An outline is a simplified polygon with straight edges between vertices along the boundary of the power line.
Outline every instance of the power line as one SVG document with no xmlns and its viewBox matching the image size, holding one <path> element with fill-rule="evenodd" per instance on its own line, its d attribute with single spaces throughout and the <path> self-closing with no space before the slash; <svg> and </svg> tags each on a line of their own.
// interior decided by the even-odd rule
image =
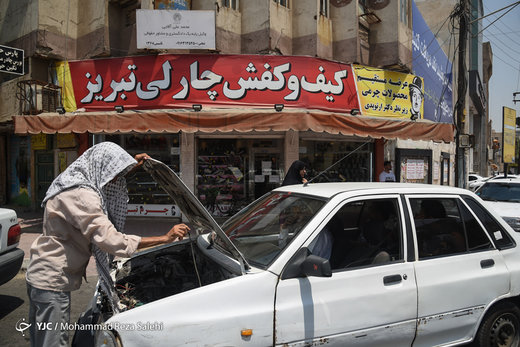
<svg viewBox="0 0 520 347">
<path fill-rule="evenodd" d="M 434 28 L 438 26 L 439 26 L 436 32 L 433 36 L 433 37 L 428 44 L 423 50 L 419 49 L 421 51 L 427 50 L 432 44 L 435 40 L 439 45 L 439 47 L 431 54 L 434 54 L 438 52 L 442 47 L 446 41 L 450 40 L 451 42 L 451 36 L 455 35 L 448 29 L 450 32 L 450 36 L 444 40 L 440 45 L 438 41 L 438 39 L 437 41 L 440 32 L 446 23 L 452 16 L 455 10 L 456 5 L 450 14 L 440 25 L 438 24 L 434 26 Z M 432 32 L 433 34 L 433 30 L 429 28 L 428 24 L 426 30 L 419 34 L 419 37 L 428 32 Z M 420 58 L 418 56 L 402 64 L 406 65 L 411 63 L 415 63 L 416 59 Z M 399 42 L 402 44 L 408 43 L 410 41 L 406 41 Z M 448 59 L 449 59 L 448 55 L 446 55 Z M 420 64 L 418 65 L 414 65 L 416 66 L 420 66 Z"/>
<path fill-rule="evenodd" d="M 508 54 L 507 51 L 504 50 L 499 47 L 496 47 L 511 59 L 516 62 L 520 62 L 520 60 L 518 60 L 514 57 Z M 510 47 L 505 43 L 502 41 L 498 39 L 497 40 L 497 41 L 503 44 L 509 50 L 515 53 L 520 54 L 520 51 L 517 51 Z M 492 41 L 493 44 L 497 44 L 497 42 L 496 41 Z M 483 36 L 487 38 L 486 34 L 485 36 L 484 34 Z"/>
<path fill-rule="evenodd" d="M 487 33 L 488 36 L 495 36 L 504 35 L 508 37 L 510 37 L 507 35 L 511 34 L 514 34 L 519 33 L 520 35 L 520 31 L 515 31 L 505 32 L 501 31 L 501 33 Z"/>
<path fill-rule="evenodd" d="M 510 63 L 503 59 L 499 56 L 495 54 L 493 54 L 493 58 L 497 58 L 498 59 L 507 65 L 511 67 L 516 70 L 520 71 L 520 68 L 518 68 L 510 64 Z"/>
<path fill-rule="evenodd" d="M 520 65 L 519 63 L 518 76 L 517 86 L 516 90 L 519 91 L 520 91 Z"/>
<path fill-rule="evenodd" d="M 507 11 L 491 23 L 476 34 L 472 36 L 477 36 L 490 26 L 494 24 L 497 21 L 519 5 L 520 3 L 520 1 L 519 0 L 516 4 L 512 4 L 515 6 L 513 6 Z"/>
<path fill-rule="evenodd" d="M 519 4 L 520 4 L 520 1 L 517 1 L 517 2 L 506 6 L 503 8 L 495 11 L 479 18 L 477 18 L 469 22 L 469 24 L 471 24 L 476 21 L 483 19 L 487 17 L 503 10 L 512 6 L 516 6 L 515 7 Z M 510 11 L 510 10 L 506 12 L 506 13 Z M 503 16 L 502 14 L 501 18 Z"/>
<path fill-rule="evenodd" d="M 508 26 L 506 22 L 502 20 L 498 23 L 494 25 L 494 29 L 495 27 L 503 36 L 508 38 L 509 39 L 515 44 L 520 46 L 520 44 L 516 41 L 519 41 L 520 35 L 516 35 L 519 36 L 514 38 L 508 35 L 516 33 L 520 33 L 520 31 L 515 31 L 515 30 Z M 495 36 L 501 35 L 494 33 L 488 32 L 485 34 Z M 504 32 L 501 28 L 501 26 L 504 26 L 510 32 Z M 491 11 L 486 7 L 483 3 L 483 6 L 486 11 Z"/>
<path fill-rule="evenodd" d="M 503 31 L 497 23 L 493 26 L 503 34 L 501 35 L 487 32 L 482 36 L 490 41 L 493 45 L 495 49 L 497 49 L 508 57 L 515 62 L 520 62 L 515 58 L 507 53 L 511 51 L 515 53 L 520 54 L 520 52 L 512 47 L 512 44 L 504 42 L 501 38 L 507 38 L 513 43 L 520 46 L 515 39 L 511 38 L 508 34 Z M 504 21 L 498 22 L 513 32 L 513 28 L 512 30 Z M 492 15 L 504 9 L 504 8 L 493 12 L 481 18 L 488 17 L 486 16 Z M 518 5 L 520 1 L 510 5 L 505 8 Z M 499 43 L 501 43 L 507 49 L 502 49 Z M 483 6 L 486 11 L 490 10 L 482 3 Z M 494 20 L 493 23 L 497 22 L 500 17 Z M 488 35 L 495 36 L 492 40 Z M 476 10 L 474 6 L 472 6 L 472 10 Z M 500 57 L 497 58 L 503 61 Z M 504 61 L 506 64 L 509 62 Z M 513 67 L 512 65 L 508 65 Z M 475 37 L 475 35 L 472 36 Z"/>
</svg>

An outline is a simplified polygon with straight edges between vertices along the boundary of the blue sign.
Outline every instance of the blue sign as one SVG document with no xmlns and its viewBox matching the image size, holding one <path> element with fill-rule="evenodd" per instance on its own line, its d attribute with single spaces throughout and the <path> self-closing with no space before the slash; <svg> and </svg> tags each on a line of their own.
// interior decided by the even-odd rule
<svg viewBox="0 0 520 347">
<path fill-rule="evenodd" d="M 413 26 L 412 55 L 413 61 L 412 68 L 413 74 L 423 77 L 424 81 L 424 119 L 428 119 L 436 122 L 449 123 L 453 123 L 453 91 L 452 86 L 453 82 L 452 69 L 452 64 L 440 46 L 437 40 L 425 21 L 414 1 L 412 1 L 413 13 Z"/>
<path fill-rule="evenodd" d="M 191 0 L 158 0 L 160 1 L 156 1 L 156 9 L 163 10 L 190 10 L 190 4 Z"/>
</svg>

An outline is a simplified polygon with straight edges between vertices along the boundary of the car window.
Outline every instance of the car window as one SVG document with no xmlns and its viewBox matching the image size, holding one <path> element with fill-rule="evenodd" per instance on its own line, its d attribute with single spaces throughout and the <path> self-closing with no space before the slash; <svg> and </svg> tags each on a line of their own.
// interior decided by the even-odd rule
<svg viewBox="0 0 520 347">
<path fill-rule="evenodd" d="M 419 259 L 426 259 L 434 257 L 455 255 L 463 253 L 489 249 L 493 247 L 490 240 L 474 216 L 457 198 L 411 198 L 410 201 L 416 231 Z"/>
<path fill-rule="evenodd" d="M 416 231 L 419 259 L 458 254 L 466 251 L 466 241 L 463 224 L 458 211 L 457 203 L 455 199 L 430 198 L 412 198 L 410 201 Z"/>
<path fill-rule="evenodd" d="M 316 214 L 326 202 L 326 200 L 307 196 L 283 192 L 273 192 L 256 201 L 251 205 L 237 214 L 223 224 L 222 228 L 237 248 L 251 264 L 263 268 L 267 267 Z M 220 245 L 218 238 L 215 242 Z"/>
<path fill-rule="evenodd" d="M 495 245 L 498 249 L 503 249 L 511 247 L 515 245 L 513 240 L 507 232 L 494 218 L 487 210 L 487 209 L 480 205 L 481 204 L 469 197 L 463 197 L 464 200 L 468 205 L 475 213 L 484 226 L 485 230 L 493 241 Z"/>
<path fill-rule="evenodd" d="M 364 266 L 382 264 L 403 259 L 400 219 L 397 199 L 373 199 L 356 201 L 345 204 L 329 221 L 309 247 L 312 253 L 328 259 L 333 270 L 348 269 Z"/>
<path fill-rule="evenodd" d="M 459 201 L 459 206 L 464 223 L 467 240 L 467 248 L 469 252 L 491 249 L 493 248 L 493 244 L 485 231 L 478 222 L 478 221 L 475 217 L 464 204 Z"/>
<path fill-rule="evenodd" d="M 477 193 L 483 200 L 495 201 L 510 202 L 520 202 L 520 184 L 511 183 L 507 182 L 488 182 L 479 189 Z"/>
</svg>

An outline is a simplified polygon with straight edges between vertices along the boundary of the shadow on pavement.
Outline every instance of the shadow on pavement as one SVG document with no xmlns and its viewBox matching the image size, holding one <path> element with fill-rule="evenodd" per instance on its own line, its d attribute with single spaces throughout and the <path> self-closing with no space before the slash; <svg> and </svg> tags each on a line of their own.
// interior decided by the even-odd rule
<svg viewBox="0 0 520 347">
<path fill-rule="evenodd" d="M 4 318 L 6 316 L 24 304 L 24 300 L 18 297 L 7 295 L 0 295 L 0 319 Z"/>
</svg>

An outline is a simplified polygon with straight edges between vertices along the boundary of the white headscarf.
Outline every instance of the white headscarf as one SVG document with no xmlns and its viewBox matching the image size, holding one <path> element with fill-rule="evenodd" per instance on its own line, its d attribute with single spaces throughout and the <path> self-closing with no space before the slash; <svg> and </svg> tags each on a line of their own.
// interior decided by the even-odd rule
<svg viewBox="0 0 520 347">
<path fill-rule="evenodd" d="M 93 189 L 100 197 L 103 210 L 118 231 L 123 232 L 125 224 L 127 211 L 128 195 L 125 178 L 123 176 L 137 164 L 136 160 L 117 144 L 110 142 L 104 142 L 92 146 L 77 159 L 52 182 L 42 203 L 42 207 L 51 198 L 68 189 L 83 187 Z M 96 264 L 99 276 L 101 289 L 108 295 L 112 297 L 111 303 L 119 301 L 114 289 L 114 285 L 109 273 L 109 265 L 113 258 L 92 244 L 92 252 L 96 260 Z M 120 310 L 115 304 L 113 308 L 116 313 Z"/>
<path fill-rule="evenodd" d="M 133 157 L 128 154 L 125 150 L 116 144 L 111 142 L 103 142 L 93 146 L 86 151 L 55 179 L 50 186 L 42 203 L 42 208 L 47 200 L 68 189 L 80 187 L 87 187 L 92 189 L 98 193 L 102 201 L 103 208 L 107 213 L 107 198 L 103 189 L 106 185 L 114 179 L 117 175 L 122 176 L 132 168 L 137 163 Z"/>
</svg>

